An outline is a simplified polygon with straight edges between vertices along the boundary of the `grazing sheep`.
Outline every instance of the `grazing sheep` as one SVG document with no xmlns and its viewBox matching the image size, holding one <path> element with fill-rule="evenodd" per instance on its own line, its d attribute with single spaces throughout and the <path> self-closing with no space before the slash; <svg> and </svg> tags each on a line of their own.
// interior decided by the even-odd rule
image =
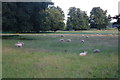
<svg viewBox="0 0 120 80">
<path fill-rule="evenodd" d="M 85 51 L 79 54 L 80 56 L 84 56 L 88 54 L 89 53 Z"/>
<path fill-rule="evenodd" d="M 65 37 L 62 33 L 61 37 Z"/>
<path fill-rule="evenodd" d="M 97 35 L 102 35 L 99 33 L 97 33 Z"/>
<path fill-rule="evenodd" d="M 17 41 L 19 42 L 14 45 L 17 47 L 21 47 L 21 49 L 24 44 L 25 43 L 21 42 Z"/>
<path fill-rule="evenodd" d="M 112 35 L 114 34 L 110 34 L 108 35 Z"/>
<path fill-rule="evenodd" d="M 89 38 L 89 36 L 86 36 L 86 38 Z"/>
<path fill-rule="evenodd" d="M 99 35 L 99 33 L 96 34 Z"/>
<path fill-rule="evenodd" d="M 17 43 L 22 43 L 18 41 Z"/>
<path fill-rule="evenodd" d="M 81 40 L 81 43 L 84 43 L 85 41 L 86 40 Z"/>
<path fill-rule="evenodd" d="M 58 40 L 61 42 L 62 42 L 65 40 L 63 39 Z"/>
<path fill-rule="evenodd" d="M 71 42 L 71 39 L 67 39 L 66 43 L 67 42 Z"/>
<path fill-rule="evenodd" d="M 84 37 L 84 35 L 81 36 Z"/>
<path fill-rule="evenodd" d="M 93 52 L 96 53 L 100 53 L 100 50 L 98 49 L 94 49 Z"/>
<path fill-rule="evenodd" d="M 24 42 L 20 42 L 20 43 L 24 45 Z"/>
</svg>

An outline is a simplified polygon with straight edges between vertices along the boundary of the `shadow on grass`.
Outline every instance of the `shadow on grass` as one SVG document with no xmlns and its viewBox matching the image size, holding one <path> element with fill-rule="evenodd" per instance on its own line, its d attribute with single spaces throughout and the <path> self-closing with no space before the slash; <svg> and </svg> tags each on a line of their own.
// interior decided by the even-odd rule
<svg viewBox="0 0 120 80">
<path fill-rule="evenodd" d="M 51 32 L 45 31 L 40 31 L 42 32 L 18 32 L 18 33 L 22 34 L 23 33 L 23 34 L 28 33 L 36 34 L 37 33 L 44 34 L 55 33 L 57 32 L 49 31 Z M 4 32 L 3 32 L 1 33 L 8 34 L 12 34 L 10 33 L 17 34 L 17 32 Z"/>
<path fill-rule="evenodd" d="M 28 37 L 26 37 L 18 35 L 2 35 L 2 39 L 8 39 L 21 40 L 35 40 L 35 39 Z"/>
</svg>

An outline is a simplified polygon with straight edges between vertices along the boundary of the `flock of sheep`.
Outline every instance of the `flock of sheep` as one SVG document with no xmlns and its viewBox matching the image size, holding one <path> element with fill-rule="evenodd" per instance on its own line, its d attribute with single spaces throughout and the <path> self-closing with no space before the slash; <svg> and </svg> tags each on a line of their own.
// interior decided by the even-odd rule
<svg viewBox="0 0 120 80">
<path fill-rule="evenodd" d="M 79 54 L 80 56 L 84 56 L 88 54 L 88 52 L 86 51 L 84 51 Z M 100 49 L 94 49 L 93 52 L 96 53 L 100 53 Z M 67 39 L 66 42 L 71 42 L 72 40 L 71 39 Z M 58 40 L 61 42 L 62 42 L 66 41 L 63 39 Z M 85 40 L 82 40 L 79 42 L 84 43 L 85 43 Z M 88 37 L 90 36 L 86 36 L 82 35 L 82 37 L 90 38 Z M 61 37 L 66 37 L 63 35 L 61 35 Z"/>
<path fill-rule="evenodd" d="M 66 42 L 71 42 L 72 40 L 71 39 L 67 39 Z M 58 40 L 61 42 L 62 42 L 66 41 L 63 39 Z M 86 40 L 81 40 L 81 43 L 84 43 L 85 41 Z M 63 35 L 61 35 L 61 37 L 66 37 Z M 87 35 L 86 38 L 89 38 Z"/>
<path fill-rule="evenodd" d="M 88 54 L 88 53 L 89 52 L 85 51 L 81 53 L 80 52 L 80 56 L 84 56 Z M 93 52 L 95 53 L 99 53 L 101 51 L 98 49 L 94 49 Z"/>
<path fill-rule="evenodd" d="M 24 42 L 19 42 L 19 41 L 14 45 L 17 47 L 22 48 L 24 46 Z M 79 54 L 80 56 L 84 56 L 88 54 L 88 52 L 86 51 L 84 51 Z M 67 41 L 65 42 L 71 42 L 73 40 L 69 39 L 65 40 L 63 39 L 58 40 L 61 42 Z M 100 49 L 94 49 L 93 52 L 96 53 L 100 53 Z M 79 42 L 84 43 L 85 43 L 85 40 L 82 40 Z M 89 38 L 89 36 L 87 36 L 81 35 L 87 38 Z M 61 35 L 61 37 L 66 37 L 63 35 Z"/>
</svg>

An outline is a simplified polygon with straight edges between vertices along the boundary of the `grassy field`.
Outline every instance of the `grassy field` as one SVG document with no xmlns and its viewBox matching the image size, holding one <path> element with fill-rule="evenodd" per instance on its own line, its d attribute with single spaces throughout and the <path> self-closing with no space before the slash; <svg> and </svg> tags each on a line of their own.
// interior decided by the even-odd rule
<svg viewBox="0 0 120 80">
<path fill-rule="evenodd" d="M 117 35 L 118 34 L 118 30 L 116 29 L 111 29 L 107 30 L 90 30 L 76 31 L 59 31 L 55 32 L 51 31 L 45 32 L 40 32 L 40 34 L 95 34 L 100 33 L 102 35 L 103 34 L 104 35 L 108 34 L 107 35 L 112 33 L 113 35 Z M 2 34 L 13 34 L 11 33 L 15 34 L 19 34 L 20 33 L 15 33 L 11 32 L 7 33 L 9 32 L 5 33 L 5 32 Z M 32 34 L 37 34 L 35 32 L 33 33 Z M 32 33 L 26 33 L 26 34 L 30 34 Z M 21 34 L 25 34 L 25 33 L 21 33 Z M 39 33 L 38 32 L 38 34 L 39 34 Z"/>
<path fill-rule="evenodd" d="M 118 78 L 118 36 L 101 36 L 95 35 L 97 36 L 90 36 L 89 34 L 89 38 L 84 37 L 86 36 L 76 35 L 69 34 L 74 32 L 58 32 L 61 33 L 66 33 L 71 35 L 64 35 L 66 36 L 62 38 L 65 39 L 70 39 L 73 41 L 69 42 L 59 42 L 59 39 L 61 39 L 60 35 L 29 35 L 11 36 L 4 36 L 2 40 L 2 67 L 3 72 L 2 73 L 2 77 L 5 78 Z M 18 48 L 13 45 L 18 41 L 22 41 L 26 44 L 22 48 Z M 89 54 L 85 56 L 79 56 L 79 53 L 83 51 L 87 51 Z M 99 49 L 102 51 L 99 53 L 93 53 L 94 48 L 95 49 Z M 118 34 L 115 31 L 107 33 L 108 34 Z M 86 43 L 80 43 L 80 39 L 81 40 L 84 39 Z M 99 33 L 97 32 L 93 32 L 94 34 Z M 78 32 L 77 33 L 83 34 L 79 32 Z M 82 33 L 86 33 L 87 32 L 85 32 Z"/>
</svg>

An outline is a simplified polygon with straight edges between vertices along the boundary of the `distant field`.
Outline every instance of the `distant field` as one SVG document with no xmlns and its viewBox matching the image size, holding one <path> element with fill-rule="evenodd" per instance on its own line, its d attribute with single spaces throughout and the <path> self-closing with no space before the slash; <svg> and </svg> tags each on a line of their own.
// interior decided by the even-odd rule
<svg viewBox="0 0 120 80">
<path fill-rule="evenodd" d="M 76 31 L 63 31 L 51 32 L 53 31 L 41 32 L 36 34 L 96 34 L 99 33 L 105 35 L 111 34 L 116 35 L 118 35 L 118 30 L 116 29 L 111 29 L 109 30 L 90 30 Z M 35 34 L 37 33 L 21 33 L 20 34 Z M 9 32 L 5 33 L 2 34 L 12 34 L 12 32 L 10 33 L 11 32 L 7 33 Z M 20 33 L 16 33 L 17 34 L 19 34 Z M 14 34 L 14 33 L 13 32 L 13 34 Z"/>
<path fill-rule="evenodd" d="M 94 34 L 98 33 L 103 34 L 114 34 L 112 35 L 118 34 L 118 30 L 114 29 L 115 30 L 93 30 L 81 31 L 71 31 L 67 32 L 69 31 L 65 31 L 61 32 L 63 31 L 58 31 L 57 34 L 61 33 L 64 34 Z"/>
<path fill-rule="evenodd" d="M 3 36 L 2 43 L 2 51 L 3 49 L 2 55 L 3 59 L 2 70 L 3 70 L 2 77 L 5 78 L 118 78 L 118 36 L 100 36 L 96 34 L 100 32 L 98 31 L 93 31 L 75 32 L 72 31 L 68 32 L 57 32 L 56 34 L 70 34 L 62 38 L 64 39 L 70 39 L 73 41 L 69 42 L 59 42 L 59 39 L 61 39 L 60 35 L 53 35 L 55 34 L 50 35 L 25 35 Z M 14 46 L 14 44 L 19 41 L 23 41 L 25 44 L 23 48 L 18 48 Z M 113 34 L 117 34 L 117 30 L 113 31 L 115 30 L 106 32 L 104 31 L 99 33 L 103 33 L 102 35 L 108 34 L 107 35 Z M 90 34 L 88 39 L 84 36 L 79 35 L 79 34 L 83 34 L 90 33 L 97 35 L 95 36 L 90 36 Z M 83 51 L 88 51 L 89 54 L 85 56 L 79 56 L 79 53 Z M 99 53 L 93 53 L 94 48 L 95 49 L 99 49 L 102 51 Z M 86 43 L 80 43 L 80 39 L 81 40 L 84 39 Z M 77 34 L 77 36 L 71 35 L 71 33 L 76 34 Z"/>
</svg>

